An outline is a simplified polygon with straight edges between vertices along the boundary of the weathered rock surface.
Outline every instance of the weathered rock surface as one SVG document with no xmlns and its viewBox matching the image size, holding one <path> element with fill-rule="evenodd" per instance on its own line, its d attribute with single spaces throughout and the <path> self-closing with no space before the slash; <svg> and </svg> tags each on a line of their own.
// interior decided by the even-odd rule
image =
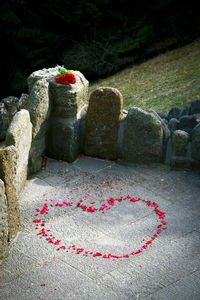
<svg viewBox="0 0 200 300">
<path fill-rule="evenodd" d="M 168 117 L 167 114 L 166 114 L 162 112 L 157 112 L 157 113 L 161 119 L 164 119 L 168 121 Z"/>
<path fill-rule="evenodd" d="M 116 159 L 118 150 L 118 131 L 120 120 L 123 114 L 123 99 L 121 93 L 116 89 L 108 87 L 100 87 L 93 91 L 90 96 L 87 114 L 86 116 L 85 139 L 85 153 L 88 155 L 95 156 L 103 158 Z"/>
<path fill-rule="evenodd" d="M 46 138 L 48 127 L 48 121 L 50 116 L 51 110 L 51 104 L 49 98 L 49 83 L 44 79 L 36 81 L 31 90 L 29 98 L 29 102 L 27 106 L 27 110 L 29 111 L 30 115 L 31 122 L 33 126 L 32 129 L 32 143 L 30 153 L 30 172 L 36 172 L 40 168 L 42 159 L 42 155 L 44 154 L 46 146 Z"/>
<path fill-rule="evenodd" d="M 171 118 L 168 124 L 168 127 L 171 133 L 172 135 L 173 133 L 173 132 L 179 129 L 179 121 L 175 118 Z"/>
<path fill-rule="evenodd" d="M 1 100 L 0 105 L 0 141 L 4 140 L 6 135 L 6 132 L 11 122 L 13 117 L 18 110 L 18 98 L 11 96 Z"/>
<path fill-rule="evenodd" d="M 87 101 L 88 89 L 88 82 L 83 75 L 79 72 L 75 71 L 76 80 L 76 84 L 71 84 L 65 85 L 56 83 L 55 78 L 50 79 L 50 97 L 54 108 L 52 113 L 53 117 L 71 118 L 76 117 L 77 113 L 79 113 L 82 108 L 83 108 Z"/>
<path fill-rule="evenodd" d="M 190 113 L 191 115 L 200 113 L 200 99 L 196 99 L 191 102 L 191 106 Z"/>
<path fill-rule="evenodd" d="M 198 162 L 199 165 L 200 163 L 200 124 L 199 124 L 193 129 L 192 134 L 191 151 L 191 155 L 194 160 Z"/>
<path fill-rule="evenodd" d="M 186 156 L 188 148 L 189 138 L 189 134 L 184 131 L 180 130 L 175 130 L 172 136 L 172 151 L 173 155 L 178 156 Z"/>
<path fill-rule="evenodd" d="M 56 83 L 55 78 L 60 66 L 53 68 L 45 69 L 34 72 L 29 76 L 28 81 L 30 96 L 29 104 L 28 108 L 30 112 L 31 118 L 33 125 L 33 141 L 30 154 L 31 168 L 32 172 L 37 171 L 41 165 L 41 158 L 46 149 L 49 155 L 55 158 L 71 161 L 73 160 L 79 151 L 79 129 L 79 119 L 78 115 L 86 103 L 89 83 L 81 73 L 77 71 L 74 71 L 76 78 L 76 83 L 74 84 L 65 85 Z M 34 103 L 34 107 L 30 107 Z"/>
<path fill-rule="evenodd" d="M 79 154 L 80 146 L 80 141 L 79 136 L 80 138 L 79 124 L 80 120 L 76 118 L 51 118 L 51 120 L 49 130 L 47 146 L 47 155 L 50 157 L 70 162 L 74 161 L 78 154 Z"/>
<path fill-rule="evenodd" d="M 1 179 L 0 181 L 0 261 L 4 256 L 5 254 L 7 249 L 8 233 L 8 228 L 7 203 L 7 199 L 6 199 L 4 183 Z"/>
<path fill-rule="evenodd" d="M 18 157 L 16 167 L 16 186 L 17 194 L 19 195 L 25 183 L 27 177 L 28 171 L 29 152 L 30 150 L 32 138 L 32 125 L 30 121 L 29 111 L 23 109 L 22 110 L 16 113 L 8 129 L 6 136 L 6 146 L 14 145 L 18 153 Z"/>
<path fill-rule="evenodd" d="M 19 99 L 18 103 L 17 104 L 18 110 L 25 109 L 26 109 L 29 101 L 29 95 L 24 93 L 23 93 Z"/>
<path fill-rule="evenodd" d="M 4 181 L 5 187 L 5 191 L 7 199 L 8 221 L 8 241 L 12 241 L 15 236 L 19 230 L 20 228 L 20 210 L 19 203 L 16 190 L 15 174 L 16 174 L 17 153 L 17 149 L 14 146 L 10 146 L 5 148 L 0 148 L 0 179 Z"/>
<path fill-rule="evenodd" d="M 179 121 L 180 121 L 179 125 L 179 129 L 190 128 L 194 128 L 198 123 L 196 119 L 196 116 L 194 115 L 189 115 L 191 116 L 186 115 L 184 116 L 182 116 Z"/>
<path fill-rule="evenodd" d="M 190 113 L 191 108 L 190 104 L 186 104 L 182 110 L 181 111 L 179 117 L 181 118 L 183 116 L 191 114 Z"/>
<path fill-rule="evenodd" d="M 175 107 L 171 108 L 168 114 L 168 120 L 169 120 L 173 118 L 179 119 L 179 117 L 181 110 L 179 107 Z"/>
<path fill-rule="evenodd" d="M 154 113 L 145 111 L 139 108 L 134 107 L 134 108 L 129 109 L 125 124 L 123 143 L 123 159 L 125 160 L 142 163 L 147 162 L 159 162 L 162 160 L 163 140 L 163 131 L 162 124 L 158 117 Z"/>
<path fill-rule="evenodd" d="M 168 140 L 170 136 L 170 132 L 168 128 L 168 124 L 165 121 L 165 119 L 163 119 L 152 109 L 148 109 L 150 110 L 145 110 L 148 112 L 154 114 L 154 115 L 161 123 L 161 124 L 163 131 L 163 148 L 162 150 L 163 156 L 161 157 L 165 158 L 166 151 L 167 147 Z"/>
</svg>

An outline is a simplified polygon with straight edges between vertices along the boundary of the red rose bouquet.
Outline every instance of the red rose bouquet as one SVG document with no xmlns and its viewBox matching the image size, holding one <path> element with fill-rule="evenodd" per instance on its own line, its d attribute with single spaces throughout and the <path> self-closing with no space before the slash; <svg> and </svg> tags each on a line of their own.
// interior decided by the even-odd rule
<svg viewBox="0 0 200 300">
<path fill-rule="evenodd" d="M 68 70 L 64 69 L 60 69 L 59 72 L 58 74 L 57 72 L 57 75 L 55 79 L 57 83 L 62 84 L 68 85 L 69 84 L 75 84 L 76 82 L 75 73 L 72 72 Z"/>
</svg>

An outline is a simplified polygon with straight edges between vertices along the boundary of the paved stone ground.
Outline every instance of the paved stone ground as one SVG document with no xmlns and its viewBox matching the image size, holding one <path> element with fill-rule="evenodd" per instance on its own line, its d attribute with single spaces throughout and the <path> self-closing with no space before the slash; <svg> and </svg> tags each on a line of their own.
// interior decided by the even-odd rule
<svg viewBox="0 0 200 300">
<path fill-rule="evenodd" d="M 9 248 L 8 256 L 0 267 L 1 274 L 0 285 L 0 299 L 92 299 L 141 299 L 166 300 L 200 299 L 200 171 L 178 170 L 170 170 L 163 165 L 139 166 L 130 163 L 114 162 L 92 158 L 82 157 L 70 164 L 49 159 L 46 167 L 28 180 L 20 198 L 21 212 L 23 228 Z M 85 193 L 89 194 L 86 200 L 87 204 L 95 201 L 95 206 L 100 206 L 109 197 L 125 196 L 130 195 L 157 202 L 160 209 L 166 211 L 167 230 L 163 230 L 153 244 L 140 254 L 121 259 L 108 259 L 101 257 L 85 256 L 61 249 L 57 250 L 58 246 L 47 242 L 44 237 L 40 238 L 34 222 L 37 207 L 41 210 L 45 202 L 51 210 L 47 214 L 37 216 L 46 220 L 46 225 L 57 239 L 61 239 L 64 245 L 75 245 L 94 252 L 109 253 L 120 255 L 137 250 L 146 241 L 152 236 L 156 230 L 159 219 L 155 212 L 141 201 L 134 203 L 129 201 L 119 202 L 104 213 L 96 212 L 92 213 L 83 211 L 74 204 L 79 200 L 84 199 Z M 73 201 L 74 205 L 59 207 L 54 204 Z M 101 186 L 102 181 L 110 181 Z"/>
</svg>

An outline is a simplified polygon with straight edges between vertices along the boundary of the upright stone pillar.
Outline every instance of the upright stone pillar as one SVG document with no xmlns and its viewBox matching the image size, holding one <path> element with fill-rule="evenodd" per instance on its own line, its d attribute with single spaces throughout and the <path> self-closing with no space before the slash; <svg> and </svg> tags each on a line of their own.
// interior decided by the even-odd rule
<svg viewBox="0 0 200 300">
<path fill-rule="evenodd" d="M 80 137 L 79 136 L 79 126 L 82 110 L 87 101 L 88 87 L 89 83 L 81 73 L 75 70 L 76 83 L 74 84 L 65 85 L 56 83 L 55 78 L 61 67 L 57 66 L 58 67 L 36 71 L 29 76 L 28 81 L 30 97 L 27 108 L 30 113 L 31 121 L 33 125 L 33 139 L 30 152 L 30 172 L 35 172 L 41 168 L 42 155 L 46 154 L 53 158 L 65 160 L 69 161 L 73 161 L 79 152 Z"/>
<path fill-rule="evenodd" d="M 20 210 L 19 203 L 16 191 L 15 173 L 16 171 L 17 151 L 15 147 L 13 146 L 8 146 L 10 147 L 2 148 L 0 150 L 0 179 L 4 181 L 5 187 L 5 191 L 7 199 L 8 221 L 8 241 L 12 241 L 13 239 L 16 235 L 20 228 Z"/>
<path fill-rule="evenodd" d="M 69 162 L 73 161 L 80 152 L 80 124 L 81 112 L 86 104 L 87 100 L 88 90 L 88 82 L 83 75 L 79 72 L 75 70 L 76 84 L 71 84 L 65 85 L 56 83 L 55 78 L 50 79 L 50 96 L 53 106 L 52 114 L 50 120 L 50 124 L 48 132 L 47 155 L 54 158 L 68 161 Z"/>
<path fill-rule="evenodd" d="M 29 88 L 30 92 L 29 101 L 27 107 L 28 112 L 29 110 L 31 122 L 33 126 L 32 131 L 32 143 L 30 153 L 29 167 L 31 173 L 38 171 L 40 169 L 42 160 L 42 156 L 45 152 L 46 146 L 46 139 L 48 127 L 48 120 L 50 116 L 51 108 L 49 97 L 49 83 L 46 79 L 40 78 L 34 81 L 33 79 L 34 77 L 34 73 L 29 77 L 28 81 L 30 81 Z"/>
<path fill-rule="evenodd" d="M 7 249 L 8 237 L 8 223 L 7 206 L 7 199 L 6 199 L 4 183 L 1 179 L 0 182 L 0 260 L 4 257 Z"/>
<path fill-rule="evenodd" d="M 101 158 L 116 159 L 118 151 L 118 132 L 120 121 L 123 115 L 123 99 L 121 93 L 117 89 L 108 87 L 101 87 L 94 90 L 90 96 L 89 104 L 86 117 L 85 136 L 85 152 L 87 155 L 101 157 Z"/>
<path fill-rule="evenodd" d="M 27 179 L 28 169 L 29 153 L 31 145 L 32 137 L 32 125 L 30 121 L 29 111 L 23 109 L 18 112 L 15 115 L 8 129 L 6 136 L 6 146 L 14 145 L 17 150 L 18 154 L 18 158 L 16 164 L 16 172 L 15 176 L 16 182 L 16 187 L 17 195 L 19 195 Z"/>
</svg>

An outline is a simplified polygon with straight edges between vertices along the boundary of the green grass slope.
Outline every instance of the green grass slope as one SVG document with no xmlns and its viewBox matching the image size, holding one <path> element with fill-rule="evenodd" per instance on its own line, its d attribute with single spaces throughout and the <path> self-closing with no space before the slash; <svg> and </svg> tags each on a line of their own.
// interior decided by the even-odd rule
<svg viewBox="0 0 200 300">
<path fill-rule="evenodd" d="M 167 112 L 174 106 L 183 107 L 186 102 L 190 102 L 196 98 L 200 98 L 200 39 L 184 47 L 170 51 L 164 54 L 160 55 L 141 64 L 124 70 L 112 76 L 91 84 L 89 90 L 90 93 L 96 88 L 102 86 L 107 86 L 117 88 L 122 93 L 124 101 L 124 110 L 134 106 L 146 109 L 151 108 L 157 111 Z"/>
</svg>

